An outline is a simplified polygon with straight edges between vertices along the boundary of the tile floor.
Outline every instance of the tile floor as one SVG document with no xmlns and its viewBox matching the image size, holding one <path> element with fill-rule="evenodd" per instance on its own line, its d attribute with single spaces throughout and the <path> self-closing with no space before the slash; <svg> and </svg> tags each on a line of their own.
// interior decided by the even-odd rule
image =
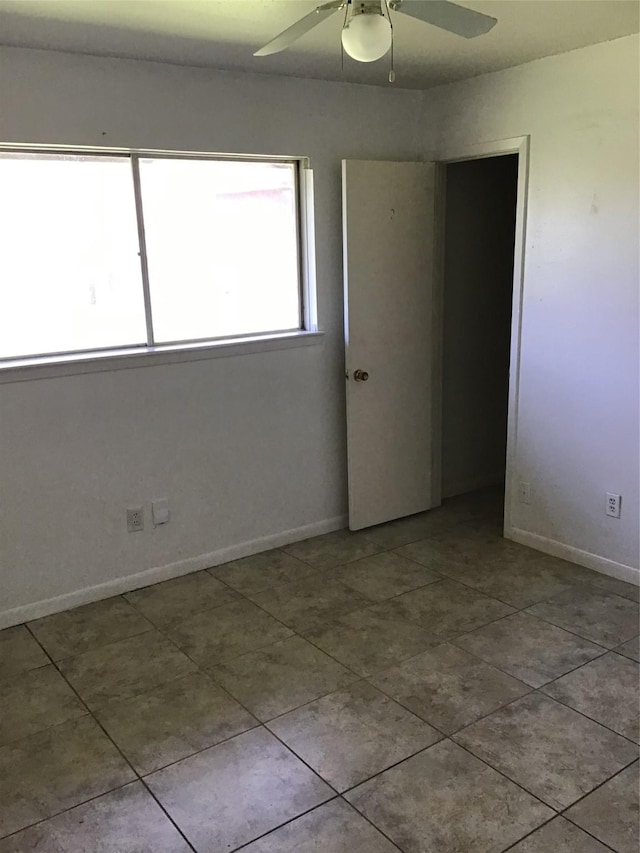
<svg viewBox="0 0 640 853">
<path fill-rule="evenodd" d="M 500 495 L 485 492 L 450 501 L 437 510 L 359 533 L 333 533 L 0 632 L 0 853 L 175 853 L 193 850 L 206 853 L 398 853 L 638 853 L 638 589 L 500 538 Z"/>
</svg>

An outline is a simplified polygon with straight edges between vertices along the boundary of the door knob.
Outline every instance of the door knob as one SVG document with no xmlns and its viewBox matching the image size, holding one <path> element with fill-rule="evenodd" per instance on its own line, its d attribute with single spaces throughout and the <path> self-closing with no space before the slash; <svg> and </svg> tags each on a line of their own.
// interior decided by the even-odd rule
<svg viewBox="0 0 640 853">
<path fill-rule="evenodd" d="M 356 369 L 353 374 L 354 381 L 363 381 L 363 382 L 368 380 L 369 376 L 368 372 L 360 369 Z"/>
</svg>

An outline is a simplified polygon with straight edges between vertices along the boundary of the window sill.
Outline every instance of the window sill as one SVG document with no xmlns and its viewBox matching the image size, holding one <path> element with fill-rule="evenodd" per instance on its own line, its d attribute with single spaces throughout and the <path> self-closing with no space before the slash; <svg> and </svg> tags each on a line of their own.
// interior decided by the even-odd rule
<svg viewBox="0 0 640 853">
<path fill-rule="evenodd" d="M 0 363 L 0 384 L 99 372 L 129 369 L 244 355 L 308 346 L 321 343 L 325 333 L 318 331 L 298 331 L 287 333 L 238 338 L 202 343 L 127 349 L 67 355 L 17 359 Z"/>
</svg>

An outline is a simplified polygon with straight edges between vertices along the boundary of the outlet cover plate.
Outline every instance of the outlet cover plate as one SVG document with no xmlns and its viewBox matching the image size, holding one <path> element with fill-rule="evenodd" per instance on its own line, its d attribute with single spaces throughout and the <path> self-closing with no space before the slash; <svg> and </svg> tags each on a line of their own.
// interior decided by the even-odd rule
<svg viewBox="0 0 640 853">
<path fill-rule="evenodd" d="M 128 532 L 138 532 L 144 530 L 144 508 L 142 507 L 128 508 L 126 512 L 127 524 L 127 528 Z"/>
<path fill-rule="evenodd" d="M 615 518 L 620 518 L 621 514 L 621 495 L 613 493 L 606 493 L 606 503 L 605 512 L 607 516 Z"/>
</svg>

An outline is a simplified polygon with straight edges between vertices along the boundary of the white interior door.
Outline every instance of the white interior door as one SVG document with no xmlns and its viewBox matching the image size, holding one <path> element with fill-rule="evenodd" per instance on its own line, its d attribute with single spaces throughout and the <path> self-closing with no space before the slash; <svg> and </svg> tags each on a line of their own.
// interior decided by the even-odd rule
<svg viewBox="0 0 640 853">
<path fill-rule="evenodd" d="M 343 161 L 343 235 L 344 257 L 349 509 L 349 525 L 352 531 L 428 509 L 439 502 L 439 488 L 435 491 L 432 474 L 434 377 L 432 321 L 435 261 L 434 243 L 436 166 L 432 163 L 356 161 Z"/>
</svg>

